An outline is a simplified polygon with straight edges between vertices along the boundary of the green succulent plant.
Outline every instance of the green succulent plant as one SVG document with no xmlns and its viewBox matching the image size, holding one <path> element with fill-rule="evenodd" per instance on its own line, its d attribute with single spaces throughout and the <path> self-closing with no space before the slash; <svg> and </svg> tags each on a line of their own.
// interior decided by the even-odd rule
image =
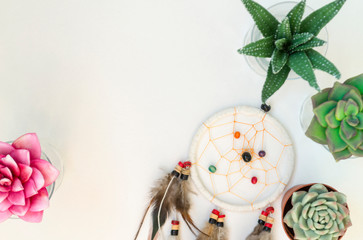
<svg viewBox="0 0 363 240">
<path fill-rule="evenodd" d="M 294 7 L 280 23 L 270 12 L 253 0 L 241 0 L 251 15 L 264 38 L 249 44 L 238 50 L 239 53 L 256 57 L 271 58 L 262 92 L 262 101 L 265 103 L 267 99 L 273 95 L 285 82 L 291 70 L 292 70 L 316 89 L 319 90 L 314 71 L 315 68 L 326 72 L 334 76 L 339 79 L 341 75 L 337 68 L 333 64 L 317 51 L 312 48 L 322 46 L 326 42 L 316 37 L 325 26 L 340 10 L 346 0 L 336 0 L 315 11 L 302 20 L 305 8 L 305 0 L 303 0 Z"/>
<path fill-rule="evenodd" d="M 353 155 L 363 157 L 363 101 L 362 97 L 363 93 L 363 74 L 346 80 L 343 84 L 336 82 L 332 88 L 327 88 L 312 97 L 312 100 L 314 116 L 306 132 L 306 135 L 313 140 L 321 144 L 328 145 L 330 151 L 337 161 L 348 158 Z"/>
<path fill-rule="evenodd" d="M 346 202 L 346 196 L 339 192 L 329 192 L 325 186 L 321 184 L 316 184 L 311 186 L 308 192 L 304 191 L 298 191 L 293 193 L 291 203 L 292 201 L 293 208 L 287 212 L 287 213 L 284 217 L 284 222 L 289 227 L 293 229 L 295 235 L 294 239 L 307 240 L 336 240 L 345 233 L 346 229 L 352 225 L 350 218 L 350 214 Z"/>
</svg>

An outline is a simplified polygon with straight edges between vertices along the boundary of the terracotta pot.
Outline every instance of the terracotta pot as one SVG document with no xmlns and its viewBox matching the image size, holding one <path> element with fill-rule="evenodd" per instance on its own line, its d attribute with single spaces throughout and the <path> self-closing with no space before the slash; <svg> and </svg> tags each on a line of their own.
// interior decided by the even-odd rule
<svg viewBox="0 0 363 240">
<path fill-rule="evenodd" d="M 290 240 L 294 240 L 294 234 L 293 229 L 289 228 L 284 222 L 284 217 L 291 208 L 292 210 L 291 198 L 293 193 L 297 191 L 308 191 L 310 187 L 317 183 L 312 183 L 308 184 L 304 184 L 295 186 L 288 190 L 283 197 L 281 206 L 282 208 L 282 217 L 281 221 L 283 226 L 283 228 L 286 234 L 289 238 Z M 322 184 L 330 191 L 337 192 L 337 190 L 330 186 L 325 184 Z M 343 233 L 343 235 L 338 238 L 339 239 L 343 239 L 341 238 L 345 235 Z"/>
</svg>

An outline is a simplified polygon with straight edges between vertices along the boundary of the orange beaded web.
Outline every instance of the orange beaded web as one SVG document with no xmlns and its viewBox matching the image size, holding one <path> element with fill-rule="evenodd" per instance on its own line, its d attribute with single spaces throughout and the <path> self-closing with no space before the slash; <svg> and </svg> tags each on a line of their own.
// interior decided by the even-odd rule
<svg viewBox="0 0 363 240">
<path fill-rule="evenodd" d="M 196 135 L 191 148 L 191 159 L 193 163 L 192 172 L 192 178 L 198 188 L 210 201 L 223 208 L 233 210 L 252 210 L 266 206 L 273 201 L 280 195 L 290 179 L 294 164 L 294 153 L 290 138 L 281 125 L 273 118 L 259 109 L 244 106 L 225 110 L 215 115 L 203 123 Z M 248 152 L 252 157 L 251 162 L 245 162 L 242 157 L 243 152 Z M 260 157 L 259 151 L 265 151 L 266 156 Z M 216 172 L 209 170 L 209 166 L 215 166 Z"/>
</svg>

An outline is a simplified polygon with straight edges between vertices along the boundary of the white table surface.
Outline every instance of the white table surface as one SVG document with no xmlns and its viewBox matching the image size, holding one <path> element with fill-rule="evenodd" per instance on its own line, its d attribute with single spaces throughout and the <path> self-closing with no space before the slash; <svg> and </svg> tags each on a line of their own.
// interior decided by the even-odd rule
<svg viewBox="0 0 363 240">
<path fill-rule="evenodd" d="M 182 1 L 150 0 L 35 0 L 11 1 L 1 0 L 0 5 L 0 105 L 1 112 L 0 140 L 11 140 L 26 132 L 37 132 L 40 137 L 55 145 L 64 159 L 65 171 L 63 184 L 55 194 L 41 224 L 33 224 L 11 219 L 1 224 L 1 239 L 74 240 L 133 239 L 148 198 L 149 188 L 155 180 L 174 167 L 175 162 L 187 158 L 191 140 L 200 123 L 217 111 L 236 105 L 259 106 L 263 78 L 255 74 L 247 65 L 244 58 L 235 51 L 242 46 L 245 34 L 252 24 L 252 20 L 239 0 L 186 0 Z M 304 99 L 314 92 L 305 81 L 289 81 L 271 100 L 272 115 L 279 119 L 289 132 L 296 147 L 296 170 L 289 187 L 300 183 L 321 182 L 328 184 L 347 194 L 354 226 L 348 230 L 345 239 L 361 240 L 363 208 L 362 203 L 363 159 L 355 159 L 336 163 L 327 151 L 304 136 L 299 124 L 299 111 Z M 362 73 L 363 33 L 362 1 L 352 0 L 346 3 L 341 12 L 328 26 L 330 40 L 327 56 L 342 71 L 342 80 Z M 260 211 L 246 213 L 227 212 L 226 224 L 230 231 L 230 239 L 244 239 L 255 225 Z M 191 214 L 201 228 L 213 206 L 201 196 L 195 196 Z M 334 78 L 324 73 L 317 73 L 320 85 L 324 87 L 331 86 Z M 279 219 L 273 229 L 273 240 L 286 239 Z M 308 0 L 308 4 L 315 9 L 328 2 Z M 195 239 L 183 226 L 182 239 Z M 280 219 L 280 198 L 275 204 L 276 218 Z M 149 226 L 144 226 L 139 239 L 146 239 Z M 280 1 L 274 0 L 259 0 L 266 7 Z"/>
</svg>

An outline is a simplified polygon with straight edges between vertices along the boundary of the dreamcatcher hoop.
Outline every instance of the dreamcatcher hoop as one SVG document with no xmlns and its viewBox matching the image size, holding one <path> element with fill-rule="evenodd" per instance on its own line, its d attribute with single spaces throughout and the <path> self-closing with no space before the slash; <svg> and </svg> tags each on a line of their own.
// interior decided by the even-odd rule
<svg viewBox="0 0 363 240">
<path fill-rule="evenodd" d="M 270 204 L 278 198 L 285 188 L 291 177 L 295 165 L 294 152 L 291 139 L 283 127 L 276 119 L 259 109 L 246 106 L 240 106 L 224 110 L 215 114 L 202 124 L 193 139 L 190 150 L 190 159 L 192 163 L 191 173 L 192 179 L 196 187 L 203 196 L 220 208 L 233 211 L 249 211 L 262 208 Z M 252 156 L 251 162 L 244 162 L 240 154 L 248 150 Z M 256 153 L 263 148 L 268 149 L 266 157 L 261 157 Z M 252 175 L 259 175 L 258 185 L 251 184 Z M 214 173 L 208 170 L 208 166 L 213 163 L 217 166 L 217 172 Z M 239 196 L 241 191 L 247 193 L 248 197 Z M 226 190 L 223 183 L 221 183 L 224 178 L 228 186 Z M 237 140 L 235 134 L 237 130 L 240 135 Z M 278 181 L 269 183 L 275 177 Z M 230 195 L 232 200 L 222 195 Z M 215 153 L 207 154 L 208 150 Z M 282 149 L 278 156 L 278 149 Z M 261 137 L 261 141 L 257 140 Z M 256 197 L 253 196 L 257 192 Z"/>
</svg>

